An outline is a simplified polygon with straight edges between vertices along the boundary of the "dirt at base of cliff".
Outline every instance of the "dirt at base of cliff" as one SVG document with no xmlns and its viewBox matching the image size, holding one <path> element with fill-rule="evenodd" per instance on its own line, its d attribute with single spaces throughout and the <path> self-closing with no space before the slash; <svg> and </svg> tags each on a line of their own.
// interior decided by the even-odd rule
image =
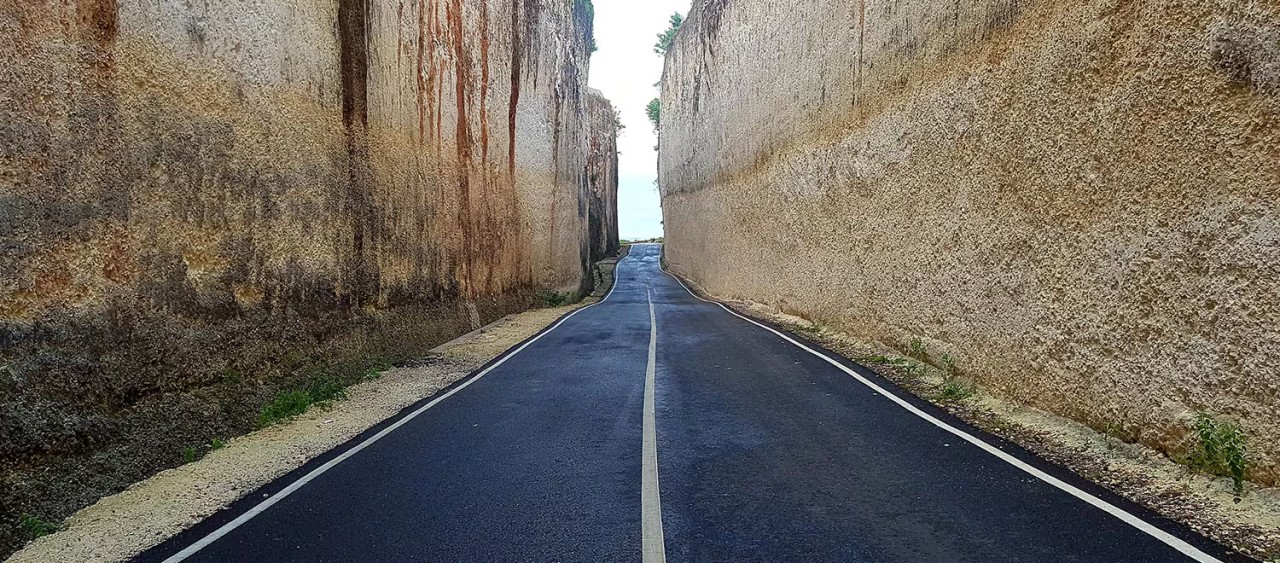
<svg viewBox="0 0 1280 563">
<path fill-rule="evenodd" d="M 540 309 L 511 315 L 410 366 L 394 368 L 373 379 L 348 388 L 349 399 L 335 403 L 329 409 L 315 408 L 291 421 L 230 440 L 200 460 L 161 473 L 78 512 L 64 523 L 63 531 L 35 540 L 13 557 L 11 562 L 64 561 L 118 561 L 132 557 L 189 527 L 254 490 L 348 440 L 421 399 L 437 393 L 511 347 L 538 332 L 576 306 Z"/>
<path fill-rule="evenodd" d="M 168 539 L 264 485 L 349 440 L 422 399 L 430 397 L 472 373 L 491 360 L 554 323 L 570 311 L 599 302 L 611 290 L 616 263 L 626 256 L 625 247 L 619 257 L 600 261 L 599 266 L 604 275 L 595 292 L 575 305 L 535 309 L 510 315 L 438 347 L 424 357 L 381 372 L 347 388 L 347 398 L 324 407 L 315 407 L 291 420 L 225 441 L 196 461 L 154 475 L 75 513 L 59 526 L 62 530 L 32 541 L 10 559 L 10 563 L 57 561 L 123 561 Z"/>
</svg>

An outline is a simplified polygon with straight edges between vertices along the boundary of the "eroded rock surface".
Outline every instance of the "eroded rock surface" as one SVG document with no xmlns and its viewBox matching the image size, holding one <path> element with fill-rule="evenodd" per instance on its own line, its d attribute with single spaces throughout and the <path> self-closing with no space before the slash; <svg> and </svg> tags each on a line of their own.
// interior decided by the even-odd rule
<svg viewBox="0 0 1280 563">
<path fill-rule="evenodd" d="M 947 353 L 962 372 L 998 394 L 1178 454 L 1196 410 L 1242 421 L 1254 456 L 1253 480 L 1280 484 L 1280 161 L 1280 100 L 1275 87 L 1280 10 L 1273 2 L 1162 0 L 1156 2 L 1023 0 L 810 1 L 804 9 L 766 0 L 699 0 L 668 55 L 663 83 L 660 177 L 669 265 L 715 295 L 763 302 L 902 349 L 919 337 L 936 362 Z"/>
<path fill-rule="evenodd" d="M 213 2 L 170 0 L 80 0 L 69 2 L 0 1 L 0 278 L 0 555 L 25 540 L 16 523 L 22 513 L 53 521 L 159 469 L 183 463 L 183 448 L 251 429 L 257 412 L 276 392 L 322 374 L 349 374 L 415 356 L 480 324 L 528 306 L 537 291 L 588 291 L 590 258 L 610 242 L 596 231 L 616 232 L 613 192 L 598 192 L 592 176 L 609 158 L 613 125 L 601 130 L 586 83 L 592 26 L 586 0 L 384 0 Z"/>
</svg>

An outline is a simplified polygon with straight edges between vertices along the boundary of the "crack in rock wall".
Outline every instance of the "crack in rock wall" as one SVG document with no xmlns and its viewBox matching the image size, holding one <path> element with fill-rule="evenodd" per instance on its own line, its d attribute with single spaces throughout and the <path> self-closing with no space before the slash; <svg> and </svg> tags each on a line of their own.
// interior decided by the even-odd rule
<svg viewBox="0 0 1280 563">
<path fill-rule="evenodd" d="M 531 305 L 538 290 L 581 292 L 591 288 L 590 261 L 611 242 L 588 223 L 592 214 L 616 240 L 616 196 L 600 197 L 592 180 L 615 131 L 594 119 L 598 101 L 586 89 L 591 29 L 589 6 L 581 0 L 268 0 L 247 3 L 170 0 L 0 1 L 0 282 L 0 555 L 25 540 L 16 523 L 20 513 L 54 520 L 161 469 L 183 463 L 183 448 L 252 430 L 258 409 L 277 393 L 324 375 L 347 376 L 415 356 L 480 324 Z"/>
<path fill-rule="evenodd" d="M 1051 411 L 1170 452 L 1182 453 L 1194 411 L 1207 411 L 1243 422 L 1255 460 L 1252 479 L 1280 484 L 1280 183 L 1280 9 L 1273 3 L 1238 1 L 877 0 L 809 2 L 803 10 L 764 0 L 697 1 L 665 61 L 659 171 L 666 232 L 666 257 L 672 268 L 717 296 L 757 300 L 902 349 L 915 337 L 1000 396 Z"/>
</svg>

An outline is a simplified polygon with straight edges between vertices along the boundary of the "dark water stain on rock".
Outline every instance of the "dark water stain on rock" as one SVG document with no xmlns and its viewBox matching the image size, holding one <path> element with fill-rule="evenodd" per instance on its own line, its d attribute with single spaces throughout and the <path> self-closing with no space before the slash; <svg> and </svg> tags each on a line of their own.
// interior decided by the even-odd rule
<svg viewBox="0 0 1280 563">
<path fill-rule="evenodd" d="M 104 45 L 114 41 L 118 33 L 118 9 L 117 0 L 75 0 L 75 5 L 78 27 L 82 38 Z"/>
<path fill-rule="evenodd" d="M 1233 80 L 1255 91 L 1273 94 L 1280 93 L 1280 26 L 1267 27 L 1240 23 L 1219 22 L 1209 28 L 1208 51 L 1213 64 Z"/>
<path fill-rule="evenodd" d="M 557 285 L 575 276 L 574 265 L 526 258 L 518 236 L 545 233 L 546 210 L 518 200 L 516 153 L 529 144 L 549 173 L 554 173 L 556 198 L 576 198 L 580 217 L 588 197 L 582 162 L 580 96 L 586 82 L 576 28 L 564 13 L 533 0 L 512 3 L 507 180 L 497 159 L 488 161 L 489 88 L 507 80 L 488 73 L 506 70 L 506 14 L 462 0 L 400 2 L 406 20 L 417 20 L 418 33 L 385 29 L 403 53 L 404 132 L 421 149 L 392 154 L 408 181 L 375 172 L 371 145 L 393 122 L 375 101 L 386 99 L 370 27 L 380 7 L 369 0 L 339 0 L 332 24 L 337 66 L 322 73 L 337 78 L 338 96 L 325 97 L 326 84 L 308 85 L 301 99 L 262 94 L 227 61 L 205 60 L 186 68 L 169 53 L 121 40 L 115 0 L 75 0 L 23 12 L 57 11 L 54 26 L 24 39 L 20 51 L 43 56 L 14 63 L 23 78 L 0 86 L 0 98 L 26 88 L 48 96 L 50 103 L 21 108 L 0 124 L 0 158 L 32 164 L 20 172 L 20 189 L 0 195 L 0 436 L 0 557 L 28 539 L 15 523 L 23 512 L 54 521 L 159 470 L 182 464 L 182 449 L 250 431 L 259 408 L 279 391 L 295 389 L 319 373 L 357 374 L 372 363 L 418 358 L 428 349 L 472 328 L 462 302 L 475 303 L 482 323 L 525 308 L 532 303 L 534 271 L 552 271 Z M 280 132 L 258 122 L 300 101 L 317 127 Z M 538 61 L 568 61 L 569 70 L 544 68 L 541 76 L 556 87 L 556 115 L 522 115 L 518 110 L 549 112 L 530 102 L 552 95 L 550 86 L 537 87 Z M 519 129 L 554 119 L 557 147 Z M 122 79 L 154 71 L 163 67 L 166 79 L 142 85 Z M 558 231 L 587 228 L 585 218 L 572 226 L 565 201 Z M 218 26 L 208 25 L 208 57 L 215 57 Z M 52 80 L 38 65 L 48 61 L 64 66 Z M 440 125 L 451 114 L 456 96 L 457 130 Z M 608 213 L 595 214 L 596 233 L 606 226 Z M 194 85 L 208 98 L 196 99 L 183 89 Z M 72 88 L 57 80 L 71 74 L 79 80 Z"/>
</svg>

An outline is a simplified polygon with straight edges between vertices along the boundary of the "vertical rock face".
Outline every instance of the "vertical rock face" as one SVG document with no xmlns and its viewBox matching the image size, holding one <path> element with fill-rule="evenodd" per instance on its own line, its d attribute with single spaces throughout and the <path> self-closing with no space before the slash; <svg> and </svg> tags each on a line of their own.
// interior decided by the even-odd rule
<svg viewBox="0 0 1280 563">
<path fill-rule="evenodd" d="M 991 0 L 815 1 L 800 10 L 765 0 L 698 0 L 665 62 L 660 173 L 669 264 L 715 295 L 764 301 L 900 348 L 918 336 L 935 356 L 950 354 L 963 372 L 998 393 L 1173 452 L 1181 451 L 1193 412 L 1202 410 L 1237 419 L 1250 431 L 1256 481 L 1280 484 L 1280 160 L 1280 8 L 1244 1 Z"/>
<path fill-rule="evenodd" d="M 589 212 L 614 203 L 596 196 L 595 176 L 611 157 L 613 125 L 599 122 L 586 84 L 591 32 L 590 5 L 583 0 L 268 0 L 253 2 L 188 2 L 180 0 L 0 1 L 0 225 L 0 523 L 0 554 L 22 541 L 12 524 L 22 512 L 53 519 L 161 468 L 181 464 L 183 447 L 251 429 L 256 411 L 277 391 L 317 375 L 344 375 L 410 357 L 473 327 L 471 309 L 484 321 L 526 306 L 536 290 L 581 291 L 589 286 L 589 260 L 616 237 L 613 209 L 599 209 L 604 238 L 589 227 Z"/>
<path fill-rule="evenodd" d="M 588 110 L 591 134 L 588 143 L 588 163 L 587 172 L 591 198 L 589 210 L 589 226 L 592 262 L 617 254 L 620 248 L 617 219 L 617 195 L 619 176 L 617 144 L 618 116 L 611 104 L 600 92 L 592 89 L 588 98 Z"/>
</svg>

